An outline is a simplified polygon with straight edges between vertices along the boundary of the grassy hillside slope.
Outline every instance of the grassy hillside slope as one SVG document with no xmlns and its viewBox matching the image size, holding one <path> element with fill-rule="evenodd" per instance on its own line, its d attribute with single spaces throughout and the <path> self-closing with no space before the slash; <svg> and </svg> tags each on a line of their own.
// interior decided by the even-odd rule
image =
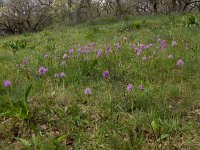
<svg viewBox="0 0 200 150">
<path fill-rule="evenodd" d="M 55 25 L 39 33 L 31 34 L 26 34 L 1 38 L 0 43 L 0 140 L 0 149 L 106 149 L 188 149 L 198 149 L 200 145 L 200 66 L 200 16 L 196 14 L 189 14 L 185 15 L 155 16 L 133 18 L 128 16 L 122 21 L 118 22 L 113 18 L 105 18 L 73 27 L 67 27 L 63 25 Z"/>
</svg>

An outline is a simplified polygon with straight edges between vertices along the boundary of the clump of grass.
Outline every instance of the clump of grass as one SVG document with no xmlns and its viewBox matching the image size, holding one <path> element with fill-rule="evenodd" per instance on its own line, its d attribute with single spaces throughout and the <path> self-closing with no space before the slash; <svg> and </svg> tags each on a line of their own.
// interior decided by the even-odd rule
<svg viewBox="0 0 200 150">
<path fill-rule="evenodd" d="M 29 42 L 25 39 L 20 39 L 22 40 L 11 41 L 7 41 L 9 42 L 4 43 L 3 47 L 6 48 L 11 49 L 14 55 L 17 51 L 18 51 L 22 49 L 25 49 L 27 47 L 28 43 Z"/>
</svg>

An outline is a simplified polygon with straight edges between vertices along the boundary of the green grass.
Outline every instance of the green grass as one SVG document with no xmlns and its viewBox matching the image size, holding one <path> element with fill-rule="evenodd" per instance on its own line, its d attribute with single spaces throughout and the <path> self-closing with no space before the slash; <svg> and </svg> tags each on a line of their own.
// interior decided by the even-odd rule
<svg viewBox="0 0 200 150">
<path fill-rule="evenodd" d="M 128 17 L 118 23 L 115 18 L 104 18 L 73 27 L 68 27 L 60 24 L 52 26 L 39 33 L 27 34 L 5 37 L 0 39 L 0 121 L 0 149 L 106 149 L 185 149 L 198 149 L 200 145 L 200 130 L 199 126 L 200 112 L 200 29 L 200 16 L 196 14 L 188 14 L 182 15 L 172 14 L 168 16 Z M 141 43 L 148 44 L 153 43 L 152 47 L 138 56 L 130 46 L 132 44 L 137 45 Z M 108 44 L 112 46 L 112 52 L 107 55 L 102 54 L 99 59 L 96 55 L 96 50 L 101 49 L 104 53 Z M 82 54 L 77 59 L 78 49 L 85 45 L 90 48 L 90 54 Z M 60 65 L 63 60 L 63 54 L 68 53 L 68 49 L 74 49 L 75 53 L 71 55 L 64 65 Z M 158 38 L 166 40 L 168 47 L 162 51 L 158 42 L 157 42 Z M 48 68 L 47 74 L 43 76 L 38 76 L 38 69 L 42 66 Z M 12 87 L 4 88 L 2 83 L 5 79 L 12 81 Z M 54 77 L 54 73 L 64 72 L 67 76 L 59 79 Z M 110 78 L 105 80 L 102 76 L 103 70 L 109 70 Z M 184 59 L 184 67 L 176 67 L 177 59 Z M 127 86 L 130 82 L 135 86 L 131 92 L 127 92 Z M 90 96 L 84 94 L 84 89 L 89 88 L 93 91 Z M 144 85 L 144 90 L 138 91 L 138 84 Z M 115 48 L 114 43 L 121 43 L 121 49 Z M 175 47 L 170 46 L 173 39 L 178 43 Z M 25 67 L 22 62 L 28 58 L 28 63 Z M 174 55 L 173 59 L 167 59 L 169 54 Z M 91 42 L 96 42 L 96 47 L 91 46 Z M 149 58 L 145 61 L 141 60 L 144 56 Z M 48 52 L 49 58 L 43 58 Z M 128 40 L 122 40 L 126 36 Z"/>
</svg>

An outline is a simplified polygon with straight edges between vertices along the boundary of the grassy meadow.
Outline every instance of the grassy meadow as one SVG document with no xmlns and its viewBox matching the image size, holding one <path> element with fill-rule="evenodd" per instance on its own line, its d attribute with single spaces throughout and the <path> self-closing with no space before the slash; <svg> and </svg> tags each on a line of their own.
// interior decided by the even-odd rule
<svg viewBox="0 0 200 150">
<path fill-rule="evenodd" d="M 114 18 L 103 18 L 72 27 L 68 27 L 63 24 L 57 24 L 37 33 L 28 33 L 20 35 L 0 37 L 0 149 L 6 150 L 11 149 L 39 149 L 43 150 L 60 149 L 106 150 L 161 149 L 173 150 L 184 149 L 198 150 L 200 146 L 200 49 L 200 14 L 172 14 L 143 17 L 126 17 L 119 22 Z"/>
</svg>

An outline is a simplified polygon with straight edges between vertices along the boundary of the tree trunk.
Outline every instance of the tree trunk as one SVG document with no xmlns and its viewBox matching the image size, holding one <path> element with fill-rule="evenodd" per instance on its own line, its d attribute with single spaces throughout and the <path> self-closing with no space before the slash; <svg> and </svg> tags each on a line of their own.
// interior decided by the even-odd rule
<svg viewBox="0 0 200 150">
<path fill-rule="evenodd" d="M 172 0 L 172 10 L 175 11 L 176 9 L 176 0 Z"/>
<path fill-rule="evenodd" d="M 193 2 L 190 0 L 184 0 L 184 5 L 182 9 L 182 11 L 185 11 L 188 5 L 192 4 Z"/>
<path fill-rule="evenodd" d="M 154 2 L 153 5 L 155 15 L 156 14 L 158 10 L 158 9 L 157 5 L 158 6 L 157 2 Z"/>
<path fill-rule="evenodd" d="M 116 0 L 117 7 L 116 10 L 116 16 L 120 19 L 122 15 L 122 10 L 121 3 L 120 5 L 121 0 Z"/>
<path fill-rule="evenodd" d="M 179 10 L 181 10 L 183 6 L 182 1 L 183 0 L 178 0 L 179 8 Z"/>
<path fill-rule="evenodd" d="M 73 23 L 73 17 L 71 11 L 72 5 L 72 1 L 70 0 L 68 0 L 67 5 L 68 5 L 67 16 L 68 20 L 68 24 L 72 25 Z"/>
</svg>

